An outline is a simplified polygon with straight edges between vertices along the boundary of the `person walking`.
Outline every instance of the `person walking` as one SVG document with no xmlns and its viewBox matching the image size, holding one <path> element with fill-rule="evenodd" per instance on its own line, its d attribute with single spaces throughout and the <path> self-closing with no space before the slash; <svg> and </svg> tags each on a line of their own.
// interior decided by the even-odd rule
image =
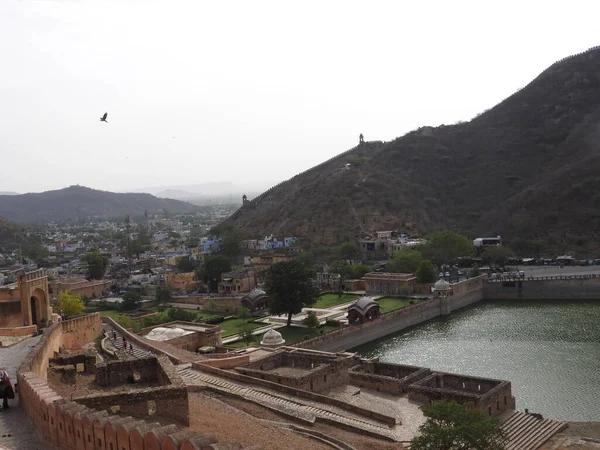
<svg viewBox="0 0 600 450">
<path fill-rule="evenodd" d="M 0 411 L 4 409 L 9 409 L 8 398 L 13 399 L 15 398 L 14 394 L 14 390 L 10 379 L 7 372 L 4 368 L 0 368 L 0 395 L 3 399 L 2 408 Z"/>
<path fill-rule="evenodd" d="M 129 354 L 132 355 L 134 354 L 133 347 L 133 346 L 130 342 L 129 347 Z"/>
</svg>

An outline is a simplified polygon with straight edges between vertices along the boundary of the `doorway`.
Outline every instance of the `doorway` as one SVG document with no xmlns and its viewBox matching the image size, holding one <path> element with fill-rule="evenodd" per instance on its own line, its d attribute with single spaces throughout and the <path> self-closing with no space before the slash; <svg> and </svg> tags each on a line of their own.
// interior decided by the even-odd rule
<svg viewBox="0 0 600 450">
<path fill-rule="evenodd" d="M 31 301 L 30 299 L 31 305 L 31 311 L 32 325 L 38 325 L 37 309 L 36 302 L 37 304 L 36 299 L 35 297 L 31 297 Z"/>
</svg>

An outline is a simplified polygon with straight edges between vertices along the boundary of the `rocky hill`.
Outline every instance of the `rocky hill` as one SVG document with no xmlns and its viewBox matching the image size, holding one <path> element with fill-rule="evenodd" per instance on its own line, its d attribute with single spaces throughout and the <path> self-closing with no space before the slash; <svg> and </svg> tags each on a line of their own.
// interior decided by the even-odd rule
<svg viewBox="0 0 600 450">
<path fill-rule="evenodd" d="M 390 142 L 367 142 L 286 181 L 264 193 L 236 212 L 227 222 L 244 228 L 256 235 L 268 233 L 306 236 L 314 242 L 332 243 L 346 236 L 355 237 L 378 230 L 395 229 L 415 233 L 424 233 L 447 228 L 473 235 L 500 235 L 509 239 L 539 239 L 558 248 L 575 245 L 589 249 L 597 247 L 596 239 L 600 224 L 600 151 L 600 47 L 562 60 L 544 71 L 528 85 L 496 106 L 468 122 L 450 126 L 422 127 Z"/>
<path fill-rule="evenodd" d="M 198 207 L 176 200 L 158 198 L 149 194 L 135 193 L 118 193 L 96 190 L 81 186 L 71 186 L 64 189 L 39 193 L 32 193 L 17 195 L 0 195 L 0 216 L 10 221 L 30 223 L 40 221 L 97 218 L 109 218 L 127 215 L 143 215 L 146 209 L 151 214 L 164 210 L 174 214 L 198 211 Z"/>
</svg>

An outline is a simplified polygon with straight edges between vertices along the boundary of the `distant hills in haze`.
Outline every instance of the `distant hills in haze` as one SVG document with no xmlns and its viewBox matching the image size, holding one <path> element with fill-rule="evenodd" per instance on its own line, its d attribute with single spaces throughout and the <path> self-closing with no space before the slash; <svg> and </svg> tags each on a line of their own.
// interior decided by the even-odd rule
<svg viewBox="0 0 600 450">
<path fill-rule="evenodd" d="M 390 142 L 369 142 L 349 150 L 270 189 L 241 208 L 226 222 L 239 227 L 256 236 L 268 234 L 305 236 L 315 243 L 331 244 L 349 238 L 354 239 L 379 230 L 398 230 L 416 235 L 449 228 L 472 236 L 501 235 L 509 241 L 545 242 L 546 247 L 593 252 L 600 249 L 600 113 L 600 48 L 594 48 L 581 54 L 566 58 L 552 65 L 525 87 L 495 106 L 468 122 L 448 126 L 422 127 Z"/>
<path fill-rule="evenodd" d="M 200 209 L 196 206 L 179 200 L 159 198 L 147 193 L 117 193 L 97 190 L 77 185 L 58 190 L 15 195 L 0 195 L 0 217 L 13 222 L 30 223 L 43 221 L 77 219 L 100 218 L 109 218 L 128 215 L 143 215 L 146 210 L 151 214 L 166 211 L 173 214 L 194 213 Z"/>
<path fill-rule="evenodd" d="M 144 192 L 149 193 L 161 198 L 169 198 L 187 201 L 194 204 L 201 205 L 223 203 L 242 204 L 242 195 L 246 195 L 250 199 L 255 197 L 277 183 L 275 182 L 266 182 L 244 183 L 236 184 L 232 182 L 212 182 L 208 183 L 185 185 L 177 185 L 141 188 L 132 190 L 131 192 Z"/>
</svg>

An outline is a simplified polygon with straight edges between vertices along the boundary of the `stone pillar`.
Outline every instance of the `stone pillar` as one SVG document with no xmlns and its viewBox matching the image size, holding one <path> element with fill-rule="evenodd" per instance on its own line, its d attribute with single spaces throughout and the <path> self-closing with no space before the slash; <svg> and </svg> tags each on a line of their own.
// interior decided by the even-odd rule
<svg viewBox="0 0 600 450">
<path fill-rule="evenodd" d="M 449 315 L 451 312 L 451 307 L 450 298 L 444 295 L 440 297 L 440 313 L 442 316 Z"/>
</svg>

